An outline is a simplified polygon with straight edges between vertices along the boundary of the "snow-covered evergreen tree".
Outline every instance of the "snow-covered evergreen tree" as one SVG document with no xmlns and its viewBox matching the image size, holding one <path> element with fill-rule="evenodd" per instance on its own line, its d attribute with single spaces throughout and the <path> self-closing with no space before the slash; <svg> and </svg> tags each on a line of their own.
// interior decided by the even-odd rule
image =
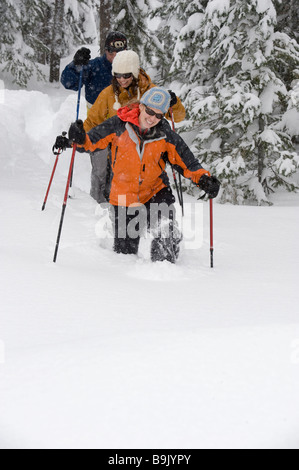
<svg viewBox="0 0 299 470">
<path fill-rule="evenodd" d="M 36 73 L 40 79 L 42 76 L 41 70 L 36 62 L 34 36 L 38 28 L 42 9 L 46 6 L 46 2 L 35 0 L 29 0 L 25 2 L 22 0 L 2 0 L 0 6 L 1 19 L 0 28 L 1 41 L 0 46 L 0 62 L 4 71 L 9 73 L 13 78 L 14 82 L 20 86 L 25 86 L 32 75 Z"/>
<path fill-rule="evenodd" d="M 169 80 L 173 77 L 177 79 L 181 78 L 184 82 L 184 78 L 189 75 L 186 71 L 185 66 L 193 70 L 195 65 L 194 60 L 197 51 L 196 42 L 196 37 L 200 32 L 200 17 L 208 0 L 198 1 L 200 0 L 170 0 L 169 2 L 165 2 L 151 13 L 152 18 L 160 18 L 160 22 L 157 24 L 156 31 L 157 37 L 162 45 L 162 49 L 158 50 L 157 58 L 158 56 L 157 66 L 162 82 Z M 175 66 L 173 66 L 173 60 L 174 56 L 178 59 Z M 174 48 L 177 44 L 177 49 L 174 55 Z M 179 42 L 177 39 L 180 34 Z"/>
<path fill-rule="evenodd" d="M 14 82 L 22 87 L 26 87 L 29 79 L 35 74 L 39 79 L 44 78 L 39 64 L 51 64 L 51 76 L 54 81 L 59 79 L 59 66 L 60 58 L 69 54 L 73 48 L 84 43 L 90 43 L 94 41 L 96 34 L 96 26 L 94 18 L 94 0 L 51 0 L 47 1 L 41 0 L 2 0 L 0 6 L 1 19 L 0 30 L 1 37 L 0 50 L 0 62 L 2 69 L 10 74 Z"/>
<path fill-rule="evenodd" d="M 112 29 L 121 31 L 127 36 L 128 40 L 129 48 L 133 50 L 139 54 L 142 66 L 148 63 L 151 63 L 157 52 L 162 47 L 155 34 L 150 31 L 148 27 L 147 22 L 152 10 L 150 0 L 118 0 L 112 2 L 112 23 L 111 21 Z"/>
<path fill-rule="evenodd" d="M 173 69 L 186 69 L 185 83 L 182 89 L 191 121 L 192 128 L 198 130 L 194 145 L 198 156 L 222 181 L 223 187 L 222 200 L 237 203 L 254 200 L 260 203 L 268 202 L 268 194 L 282 184 L 290 190 L 294 188 L 289 178 L 298 166 L 298 156 L 294 150 L 291 133 L 287 127 L 282 127 L 281 123 L 289 102 L 289 91 L 286 77 L 290 77 L 299 64 L 299 45 L 287 35 L 275 30 L 277 22 L 276 13 L 272 0 L 210 0 L 205 9 L 193 13 L 179 35 L 175 50 L 175 61 Z M 188 48 L 192 50 L 193 58 L 186 55 Z"/>
<path fill-rule="evenodd" d="M 60 59 L 65 56 L 71 53 L 73 49 L 83 44 L 90 44 L 94 42 L 97 35 L 96 30 L 96 25 L 94 17 L 94 0 L 52 0 L 48 3 L 51 5 L 51 33 L 49 45 L 50 51 L 50 81 L 58 81 L 60 74 Z"/>
<path fill-rule="evenodd" d="M 296 39 L 299 43 L 299 4 L 298 0 L 274 0 L 274 4 L 276 8 L 277 12 L 277 29 L 282 32 L 284 32 L 290 36 L 291 38 Z"/>
</svg>

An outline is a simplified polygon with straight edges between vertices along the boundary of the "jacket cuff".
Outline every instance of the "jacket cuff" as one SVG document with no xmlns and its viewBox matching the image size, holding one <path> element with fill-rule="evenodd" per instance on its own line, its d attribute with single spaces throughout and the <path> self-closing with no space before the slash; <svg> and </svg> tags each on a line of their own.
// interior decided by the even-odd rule
<svg viewBox="0 0 299 470">
<path fill-rule="evenodd" d="M 191 170 L 186 169 L 184 172 L 184 176 L 189 179 L 190 179 L 196 184 L 198 184 L 200 179 L 203 175 L 207 175 L 210 176 L 212 175 L 207 170 L 203 169 L 198 170 L 194 172 L 189 171 Z"/>
</svg>

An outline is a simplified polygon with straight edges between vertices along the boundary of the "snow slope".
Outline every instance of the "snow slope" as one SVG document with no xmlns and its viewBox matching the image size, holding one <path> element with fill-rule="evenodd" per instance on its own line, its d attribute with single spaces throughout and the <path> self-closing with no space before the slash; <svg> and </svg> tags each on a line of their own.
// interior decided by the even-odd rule
<svg viewBox="0 0 299 470">
<path fill-rule="evenodd" d="M 299 195 L 277 195 L 273 207 L 235 207 L 215 204 L 215 269 L 209 268 L 208 225 L 208 205 L 204 207 L 204 243 L 201 249 L 183 251 L 177 266 L 166 263 L 151 264 L 143 251 L 139 257 L 115 255 L 95 233 L 99 220 L 95 204 L 88 195 L 90 164 L 86 155 L 76 158 L 75 195 L 68 203 L 57 265 L 52 263 L 70 154 L 63 154 L 45 212 L 40 211 L 54 161 L 50 149 L 57 134 L 68 127 L 76 108 L 76 94 L 53 88 L 46 92 L 5 91 L 4 103 L 0 104 L 1 155 L 0 160 L 1 231 L 0 236 L 1 277 L 0 368 L 0 448 L 187 448 L 299 448 L 299 405 L 298 236 L 299 222 L 298 217 Z"/>
</svg>

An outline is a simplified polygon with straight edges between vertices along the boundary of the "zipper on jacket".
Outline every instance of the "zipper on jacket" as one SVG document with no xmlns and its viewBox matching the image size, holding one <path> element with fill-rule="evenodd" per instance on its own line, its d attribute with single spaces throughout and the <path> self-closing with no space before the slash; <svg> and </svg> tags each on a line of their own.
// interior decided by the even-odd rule
<svg viewBox="0 0 299 470">
<path fill-rule="evenodd" d="M 141 185 L 144 179 L 143 177 L 142 179 L 142 173 L 146 172 L 145 171 L 145 164 L 143 164 L 141 168 L 141 171 L 139 177 L 139 185 Z"/>
<path fill-rule="evenodd" d="M 144 180 L 141 175 L 141 174 L 145 172 L 145 164 L 143 164 L 141 168 L 141 171 L 139 175 L 139 191 L 140 189 L 140 188 Z M 140 203 L 140 196 L 138 193 L 138 200 Z"/>
<path fill-rule="evenodd" d="M 117 145 L 115 152 L 114 161 L 113 165 L 113 169 L 114 169 L 116 162 L 117 155 L 118 151 L 118 147 Z"/>
</svg>

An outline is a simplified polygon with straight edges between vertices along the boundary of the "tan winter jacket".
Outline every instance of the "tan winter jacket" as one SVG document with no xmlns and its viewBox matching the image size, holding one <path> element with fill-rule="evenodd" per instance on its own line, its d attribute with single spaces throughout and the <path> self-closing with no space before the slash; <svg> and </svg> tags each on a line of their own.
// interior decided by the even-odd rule
<svg viewBox="0 0 299 470">
<path fill-rule="evenodd" d="M 84 128 L 86 132 L 88 132 L 95 127 L 113 116 L 117 115 L 117 109 L 115 109 L 116 97 L 112 85 L 102 91 L 88 113 L 88 116 L 84 123 Z M 156 86 L 152 82 L 150 78 L 143 69 L 140 69 L 139 80 L 139 96 L 133 95 L 131 89 L 125 89 L 121 88 L 121 92 L 118 98 L 121 108 L 134 100 L 139 100 L 146 91 Z M 185 109 L 179 97 L 177 104 L 173 106 L 173 114 L 175 122 L 182 122 L 185 118 Z M 170 112 L 166 116 L 167 119 L 171 119 Z"/>
</svg>

